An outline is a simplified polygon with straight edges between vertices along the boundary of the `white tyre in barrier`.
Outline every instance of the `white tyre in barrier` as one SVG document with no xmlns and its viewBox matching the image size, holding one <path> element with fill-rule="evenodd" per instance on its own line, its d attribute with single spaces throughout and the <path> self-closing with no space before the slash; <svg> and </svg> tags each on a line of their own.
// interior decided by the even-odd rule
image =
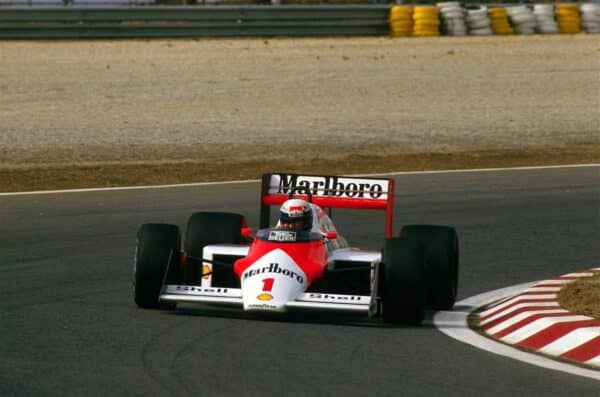
<svg viewBox="0 0 600 397">
<path fill-rule="evenodd" d="M 440 11 L 440 15 L 442 30 L 446 35 L 454 36 L 465 35 L 466 33 L 465 19 L 466 11 L 462 8 L 458 2 L 445 2 L 436 4 Z"/>
<path fill-rule="evenodd" d="M 452 11 L 448 12 L 441 12 L 442 18 L 449 19 L 459 19 L 463 20 L 464 19 L 464 15 L 462 11 Z"/>
<path fill-rule="evenodd" d="M 488 11 L 486 6 L 481 6 L 477 9 L 469 10 L 467 10 L 469 16 L 482 16 L 487 17 L 488 15 Z"/>
<path fill-rule="evenodd" d="M 520 35 L 530 35 L 534 34 L 534 29 L 531 28 L 517 27 L 516 26 L 515 31 Z"/>
<path fill-rule="evenodd" d="M 529 14 L 520 14 L 510 18 L 516 24 L 524 24 L 534 22 L 535 24 L 535 18 L 533 15 Z"/>
<path fill-rule="evenodd" d="M 600 13 L 600 4 L 596 3 L 587 3 L 581 5 L 580 8 L 581 11 L 587 13 Z"/>
<path fill-rule="evenodd" d="M 553 13 L 554 11 L 554 5 L 550 4 L 536 4 L 535 3 L 533 12 L 536 13 Z"/>
<path fill-rule="evenodd" d="M 488 20 L 483 19 L 481 20 L 477 20 L 479 21 L 469 23 L 469 28 L 472 29 L 479 29 L 486 28 L 490 27 L 490 21 Z"/>
<path fill-rule="evenodd" d="M 471 35 L 484 36 L 492 35 L 493 33 L 494 32 L 490 29 L 492 28 L 483 28 L 481 29 L 474 29 L 469 31 L 470 36 Z"/>
<path fill-rule="evenodd" d="M 440 2 L 436 4 L 439 8 L 452 7 L 460 7 L 460 3 L 457 1 L 451 1 L 447 2 Z"/>
<path fill-rule="evenodd" d="M 592 23 L 590 24 L 600 23 L 600 17 L 592 17 L 585 15 L 581 18 L 582 23 Z"/>
</svg>

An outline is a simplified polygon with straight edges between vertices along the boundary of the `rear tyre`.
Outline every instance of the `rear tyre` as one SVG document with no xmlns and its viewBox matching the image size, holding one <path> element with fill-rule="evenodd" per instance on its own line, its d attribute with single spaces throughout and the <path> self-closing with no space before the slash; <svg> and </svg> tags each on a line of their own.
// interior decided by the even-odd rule
<svg viewBox="0 0 600 397">
<path fill-rule="evenodd" d="M 168 273 L 174 275 L 179 266 L 179 257 L 181 242 L 180 232 L 178 226 L 167 224 L 142 224 L 137 233 L 137 243 L 133 276 L 134 299 L 138 307 L 147 308 L 174 308 L 174 303 L 160 305 L 159 298 L 161 288 Z"/>
<path fill-rule="evenodd" d="M 383 267 L 381 274 L 382 278 L 379 282 L 382 287 L 381 293 L 382 315 L 384 321 L 395 324 L 405 324 L 416 325 L 421 323 L 424 317 L 426 293 L 425 286 L 424 248 L 421 242 L 400 238 L 386 239 L 382 257 Z"/>
<path fill-rule="evenodd" d="M 400 237 L 423 242 L 425 253 L 425 263 L 427 276 L 427 308 L 437 310 L 450 310 L 456 301 L 458 286 L 459 251 L 457 234 L 454 228 L 446 226 L 420 225 L 410 225 L 403 227 L 400 233 Z"/>
<path fill-rule="evenodd" d="M 243 216 L 239 214 L 220 212 L 196 212 L 188 219 L 184 249 L 188 257 L 202 258 L 203 250 L 206 245 L 215 244 L 239 244 L 241 241 L 241 231 L 243 224 Z M 200 260 L 191 259 L 186 261 L 185 272 L 185 279 L 187 284 L 196 284 L 201 281 L 202 273 L 202 265 Z"/>
</svg>

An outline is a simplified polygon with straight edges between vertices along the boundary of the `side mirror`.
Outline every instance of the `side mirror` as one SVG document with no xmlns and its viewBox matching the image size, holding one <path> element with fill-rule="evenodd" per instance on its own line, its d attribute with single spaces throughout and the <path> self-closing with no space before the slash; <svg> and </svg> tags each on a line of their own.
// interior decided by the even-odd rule
<svg viewBox="0 0 600 397">
<path fill-rule="evenodd" d="M 252 228 L 248 227 L 242 227 L 241 230 L 241 236 L 247 238 L 253 237 L 252 236 Z"/>
<path fill-rule="evenodd" d="M 325 237 L 329 240 L 333 240 L 337 239 L 338 235 L 337 232 L 333 231 L 330 231 L 326 233 Z"/>
</svg>

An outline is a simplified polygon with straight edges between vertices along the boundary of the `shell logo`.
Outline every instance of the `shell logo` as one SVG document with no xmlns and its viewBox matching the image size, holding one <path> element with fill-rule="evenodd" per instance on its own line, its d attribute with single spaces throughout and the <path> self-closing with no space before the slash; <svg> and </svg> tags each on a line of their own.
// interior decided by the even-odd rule
<svg viewBox="0 0 600 397">
<path fill-rule="evenodd" d="M 269 301 L 273 299 L 273 296 L 270 294 L 266 293 L 262 293 L 257 296 L 258 301 L 259 300 L 264 301 Z"/>
</svg>

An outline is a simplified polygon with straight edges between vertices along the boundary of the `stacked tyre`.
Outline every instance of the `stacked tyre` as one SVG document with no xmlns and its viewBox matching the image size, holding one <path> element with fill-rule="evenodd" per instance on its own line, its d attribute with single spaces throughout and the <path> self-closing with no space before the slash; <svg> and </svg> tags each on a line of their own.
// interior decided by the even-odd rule
<svg viewBox="0 0 600 397">
<path fill-rule="evenodd" d="M 440 13 L 442 24 L 442 31 L 445 35 L 454 36 L 464 36 L 467 32 L 464 15 L 464 9 L 460 6 L 459 2 L 443 2 L 437 4 Z"/>
<path fill-rule="evenodd" d="M 532 12 L 527 6 L 523 5 L 509 7 L 507 7 L 506 10 L 510 18 L 512 24 L 517 34 L 522 35 L 529 35 L 534 33 L 537 25 L 535 16 Z"/>
<path fill-rule="evenodd" d="M 591 33 L 600 33 L 600 3 L 588 3 L 582 5 L 581 8 L 582 25 L 586 32 Z"/>
<path fill-rule="evenodd" d="M 413 25 L 412 20 L 412 15 L 413 9 L 409 6 L 393 6 L 390 11 L 390 32 L 393 37 L 406 37 L 411 34 Z"/>
<path fill-rule="evenodd" d="M 466 19 L 469 33 L 470 35 L 485 36 L 494 34 L 491 28 L 491 23 L 487 11 L 487 7 L 481 6 L 480 8 L 467 10 L 467 15 Z"/>
<path fill-rule="evenodd" d="M 561 33 L 573 34 L 581 32 L 581 18 L 579 12 L 579 6 L 575 4 L 559 4 L 556 8 L 556 14 L 557 16 L 559 29 Z"/>
<path fill-rule="evenodd" d="M 550 4 L 536 4 L 534 7 L 533 13 L 535 17 L 537 25 L 536 30 L 540 33 L 547 34 L 551 34 L 558 33 L 558 26 L 555 19 L 554 5 Z"/>
<path fill-rule="evenodd" d="M 440 36 L 440 28 L 439 11 L 437 7 L 429 6 L 415 6 L 413 14 L 413 27 L 411 35 L 414 37 L 423 37 Z"/>
<path fill-rule="evenodd" d="M 497 7 L 489 9 L 489 14 L 491 25 L 492 30 L 495 35 L 511 35 L 515 33 L 514 29 L 512 27 L 509 22 L 508 15 L 505 9 L 501 7 Z"/>
</svg>

